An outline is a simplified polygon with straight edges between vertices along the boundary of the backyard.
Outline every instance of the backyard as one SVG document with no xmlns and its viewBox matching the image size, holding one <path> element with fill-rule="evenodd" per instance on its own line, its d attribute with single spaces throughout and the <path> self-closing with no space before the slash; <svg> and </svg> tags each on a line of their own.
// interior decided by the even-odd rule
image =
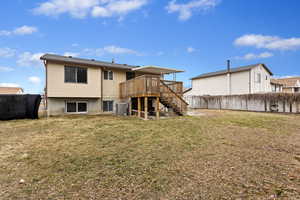
<svg viewBox="0 0 300 200">
<path fill-rule="evenodd" d="M 188 200 L 197 199 L 300 199 L 300 115 L 294 115 L 202 110 L 202 115 L 144 121 L 133 117 L 99 116 L 73 116 L 44 118 L 37 120 L 0 121 L 0 199 L 159 199 L 163 200 L 184 199 Z"/>
</svg>

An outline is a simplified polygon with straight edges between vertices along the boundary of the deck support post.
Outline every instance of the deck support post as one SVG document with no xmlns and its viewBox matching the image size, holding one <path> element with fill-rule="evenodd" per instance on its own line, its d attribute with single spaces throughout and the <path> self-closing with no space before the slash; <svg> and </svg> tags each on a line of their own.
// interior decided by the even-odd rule
<svg viewBox="0 0 300 200">
<path fill-rule="evenodd" d="M 138 97 L 138 117 L 141 117 L 141 99 L 142 98 Z"/>
<path fill-rule="evenodd" d="M 160 110 L 159 106 L 160 104 L 159 97 L 156 97 L 156 119 L 159 119 L 160 117 Z"/>
<path fill-rule="evenodd" d="M 144 110 L 145 120 L 148 120 L 148 97 L 145 97 L 144 100 Z"/>
</svg>

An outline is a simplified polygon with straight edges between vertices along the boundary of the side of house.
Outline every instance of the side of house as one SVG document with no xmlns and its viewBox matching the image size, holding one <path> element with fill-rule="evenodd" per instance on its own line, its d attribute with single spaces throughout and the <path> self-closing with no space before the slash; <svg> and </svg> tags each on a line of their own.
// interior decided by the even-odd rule
<svg viewBox="0 0 300 200">
<path fill-rule="evenodd" d="M 271 88 L 270 81 L 272 73 L 264 64 L 257 64 L 253 65 L 235 68 L 230 69 L 230 66 L 228 69 L 210 73 L 202 74 L 196 77 L 192 78 L 192 90 L 184 94 L 186 96 L 201 95 L 232 95 L 245 94 L 260 93 L 271 92 Z"/>
<path fill-rule="evenodd" d="M 280 84 L 282 87 L 282 92 L 287 93 L 299 93 L 300 91 L 300 77 L 287 77 L 289 78 L 284 78 L 272 79 L 272 82 L 275 83 Z"/>
<path fill-rule="evenodd" d="M 116 104 L 119 100 L 119 84 L 125 81 L 133 66 L 124 65 L 111 63 L 99 62 L 92 60 L 78 59 L 47 54 L 41 58 L 44 62 L 46 70 L 46 85 L 45 92 L 48 115 L 59 115 L 67 113 L 83 113 L 96 114 L 104 112 L 110 113 L 115 110 Z"/>
</svg>

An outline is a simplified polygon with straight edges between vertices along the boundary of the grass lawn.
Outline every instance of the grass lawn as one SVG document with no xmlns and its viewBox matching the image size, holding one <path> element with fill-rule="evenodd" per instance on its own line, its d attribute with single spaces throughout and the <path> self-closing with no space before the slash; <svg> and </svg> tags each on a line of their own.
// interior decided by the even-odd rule
<svg viewBox="0 0 300 200">
<path fill-rule="evenodd" d="M 300 116 L 226 111 L 211 111 L 203 110 L 206 116 L 180 117 L 158 120 L 146 121 L 135 118 L 126 118 L 111 116 L 75 116 L 46 118 L 37 120 L 0 121 L 0 199 L 154 199 L 169 200 L 216 199 L 300 199 Z M 19 183 L 22 178 L 25 183 Z"/>
</svg>

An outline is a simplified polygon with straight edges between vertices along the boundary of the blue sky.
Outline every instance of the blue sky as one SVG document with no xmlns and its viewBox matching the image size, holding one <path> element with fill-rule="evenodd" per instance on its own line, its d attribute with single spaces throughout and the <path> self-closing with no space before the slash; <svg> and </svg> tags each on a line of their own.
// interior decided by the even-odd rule
<svg viewBox="0 0 300 200">
<path fill-rule="evenodd" d="M 182 69 L 187 72 L 176 75 L 178 79 L 184 81 L 186 86 L 190 85 L 189 78 L 199 74 L 226 68 L 226 59 L 231 59 L 233 67 L 256 63 L 265 63 L 273 72 L 277 76 L 291 76 L 300 74 L 299 62 L 300 54 L 300 0 L 250 0 L 167 0 L 163 1 L 155 0 L 3 0 L 0 10 L 0 23 L 0 85 L 18 85 L 22 87 L 29 93 L 41 93 L 44 86 L 44 68 L 38 58 L 44 53 L 54 53 L 64 55 L 70 55 L 106 61 L 111 61 L 113 57 L 117 63 L 125 63 L 135 65 L 154 65 Z"/>
</svg>

